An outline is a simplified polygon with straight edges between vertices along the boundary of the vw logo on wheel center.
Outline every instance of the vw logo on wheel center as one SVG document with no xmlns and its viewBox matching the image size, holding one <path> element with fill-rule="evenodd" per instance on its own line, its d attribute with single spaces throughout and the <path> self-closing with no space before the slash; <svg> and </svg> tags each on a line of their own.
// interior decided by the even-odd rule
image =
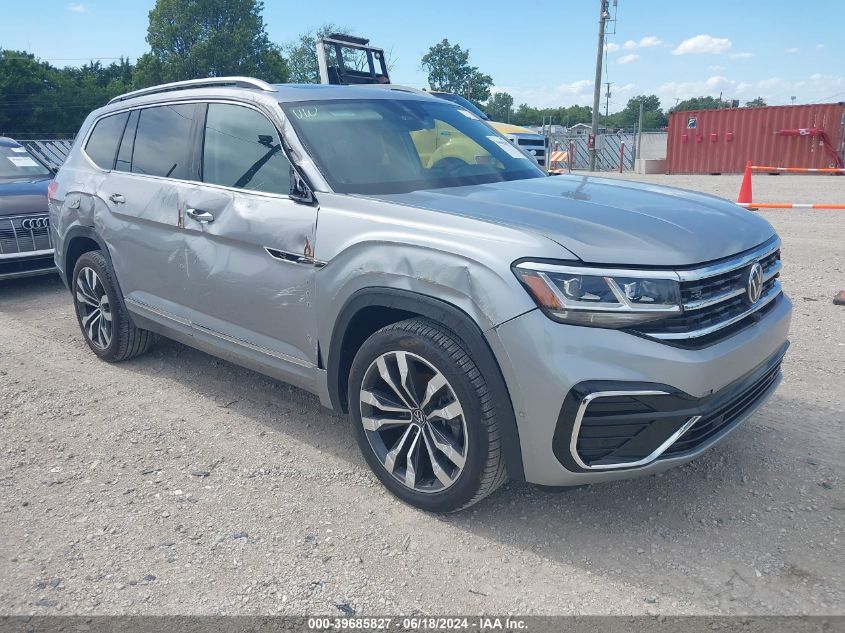
<svg viewBox="0 0 845 633">
<path fill-rule="evenodd" d="M 41 228 L 47 228 L 49 225 L 49 218 L 45 217 L 41 217 L 39 218 L 25 218 L 21 223 L 21 227 L 26 230 L 29 230 Z"/>
<path fill-rule="evenodd" d="M 746 286 L 746 290 L 748 301 L 753 304 L 757 302 L 761 297 L 763 286 L 763 269 L 760 263 L 756 262 L 751 267 L 749 271 Z"/>
</svg>

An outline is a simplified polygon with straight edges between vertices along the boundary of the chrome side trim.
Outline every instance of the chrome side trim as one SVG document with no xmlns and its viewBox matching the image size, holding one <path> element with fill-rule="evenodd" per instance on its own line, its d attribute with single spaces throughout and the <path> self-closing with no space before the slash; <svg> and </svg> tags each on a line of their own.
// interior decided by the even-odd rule
<svg viewBox="0 0 845 633">
<path fill-rule="evenodd" d="M 325 266 L 327 262 L 315 259 L 310 257 L 265 246 L 263 248 L 268 255 L 275 260 L 284 263 L 299 265 L 311 266 L 317 268 Z"/>
<path fill-rule="evenodd" d="M 310 369 L 315 367 L 314 363 L 285 354 L 271 350 L 237 338 L 224 334 L 212 329 L 197 324 L 187 319 L 182 318 L 140 301 L 124 297 L 124 301 L 134 307 L 142 309 L 179 324 L 191 328 L 208 335 L 275 358 L 283 361 Z"/>
<path fill-rule="evenodd" d="M 737 322 L 756 312 L 764 307 L 774 300 L 781 294 L 782 290 L 780 282 L 776 280 L 774 284 L 764 296 L 746 310 L 739 314 L 731 318 L 708 327 L 693 331 L 684 333 L 646 333 L 646 336 L 662 340 L 677 340 L 697 338 L 716 332 Z"/>
<path fill-rule="evenodd" d="M 285 354 L 268 349 L 252 343 L 217 331 L 192 322 L 192 326 L 195 330 L 214 337 L 240 346 L 286 362 L 310 369 L 315 367 L 314 363 Z"/>
<path fill-rule="evenodd" d="M 124 302 L 132 306 L 152 313 L 163 318 L 167 319 L 184 326 L 189 327 L 192 325 L 190 320 L 177 316 L 146 303 L 128 297 L 124 297 Z"/>
<path fill-rule="evenodd" d="M 6 254 L 0 253 L 0 260 L 19 259 L 23 259 L 49 255 L 54 254 L 54 249 L 46 249 L 44 250 L 19 252 Z"/>
<path fill-rule="evenodd" d="M 591 466 L 582 461 L 577 451 L 577 440 L 585 413 L 591 402 L 599 398 L 638 395 L 671 395 L 667 392 L 656 390 L 645 390 L 643 391 L 612 391 L 596 392 L 589 394 L 584 398 L 579 406 L 574 423 L 570 443 L 570 453 L 573 459 L 581 468 L 589 470 L 608 470 L 644 466 L 654 461 L 658 458 L 688 430 L 701 419 L 701 416 L 693 416 L 649 455 L 639 460 Z"/>
</svg>

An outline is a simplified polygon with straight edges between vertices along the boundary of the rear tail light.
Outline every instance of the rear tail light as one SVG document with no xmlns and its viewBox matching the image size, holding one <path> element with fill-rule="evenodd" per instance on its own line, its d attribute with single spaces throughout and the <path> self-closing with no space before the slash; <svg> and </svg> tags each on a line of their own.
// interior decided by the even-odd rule
<svg viewBox="0 0 845 633">
<path fill-rule="evenodd" d="M 55 194 L 58 188 L 58 184 L 56 180 L 52 180 L 49 184 L 47 190 L 47 196 L 50 201 L 55 200 Z"/>
</svg>

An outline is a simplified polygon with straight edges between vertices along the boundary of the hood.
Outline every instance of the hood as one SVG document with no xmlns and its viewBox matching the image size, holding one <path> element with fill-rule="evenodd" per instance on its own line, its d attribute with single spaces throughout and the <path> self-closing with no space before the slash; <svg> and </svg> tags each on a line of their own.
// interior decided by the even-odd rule
<svg viewBox="0 0 845 633">
<path fill-rule="evenodd" d="M 582 176 L 557 176 L 471 186 L 375 196 L 382 200 L 476 219 L 531 231 L 550 238 L 587 263 L 647 266 L 688 266 L 727 257 L 757 246 L 771 238 L 776 233 L 768 222 L 756 214 L 718 197 L 680 189 L 643 183 Z"/>
<path fill-rule="evenodd" d="M 47 199 L 47 188 L 51 179 L 35 180 L 29 180 L 5 181 L 0 178 L 0 216 L 35 214 L 46 214 L 48 210 Z"/>
<path fill-rule="evenodd" d="M 526 134 L 540 137 L 541 135 L 527 128 L 507 123 L 493 121 L 489 121 L 489 124 L 500 133 L 504 135 L 511 134 Z"/>
</svg>

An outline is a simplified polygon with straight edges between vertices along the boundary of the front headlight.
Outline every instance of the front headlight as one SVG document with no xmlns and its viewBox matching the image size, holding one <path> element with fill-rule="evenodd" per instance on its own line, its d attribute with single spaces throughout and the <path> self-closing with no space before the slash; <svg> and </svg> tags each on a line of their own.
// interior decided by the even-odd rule
<svg viewBox="0 0 845 633">
<path fill-rule="evenodd" d="M 531 262 L 523 262 L 514 266 L 513 271 L 537 304 L 551 319 L 572 324 L 610 328 L 623 328 L 641 323 L 665 318 L 681 312 L 679 277 L 672 271 L 649 271 L 602 269 Z"/>
</svg>

